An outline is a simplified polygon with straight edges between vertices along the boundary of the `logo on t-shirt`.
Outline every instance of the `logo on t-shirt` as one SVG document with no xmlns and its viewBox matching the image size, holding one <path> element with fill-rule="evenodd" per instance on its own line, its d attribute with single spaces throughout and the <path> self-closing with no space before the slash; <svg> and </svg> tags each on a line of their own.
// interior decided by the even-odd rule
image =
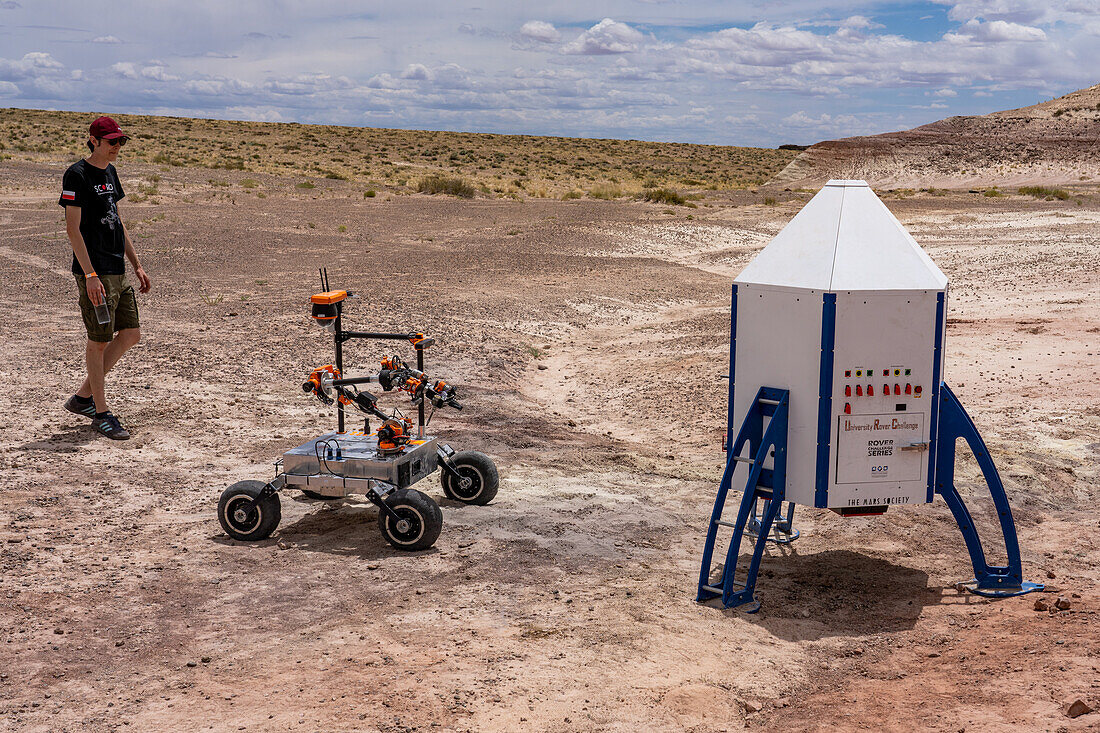
<svg viewBox="0 0 1100 733">
<path fill-rule="evenodd" d="M 106 194 L 114 193 L 115 189 L 112 183 L 108 182 L 103 184 L 93 186 L 93 190 L 98 194 Z"/>
<path fill-rule="evenodd" d="M 115 231 L 115 225 L 119 220 L 116 209 L 113 196 L 108 196 L 107 201 L 108 210 L 106 215 L 100 219 L 100 223 L 108 227 L 111 231 Z M 110 184 L 105 184 L 109 186 Z"/>
<path fill-rule="evenodd" d="M 61 198 L 64 200 L 75 201 L 75 191 L 63 190 Z"/>
</svg>

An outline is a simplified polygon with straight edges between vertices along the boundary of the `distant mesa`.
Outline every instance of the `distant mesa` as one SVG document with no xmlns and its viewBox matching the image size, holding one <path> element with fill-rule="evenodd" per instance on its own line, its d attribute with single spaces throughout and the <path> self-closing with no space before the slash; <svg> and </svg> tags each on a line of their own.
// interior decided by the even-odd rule
<svg viewBox="0 0 1100 733">
<path fill-rule="evenodd" d="M 769 182 L 779 184 L 817 187 L 830 179 L 862 179 L 876 187 L 933 187 L 956 188 L 1001 185 L 1065 185 L 1100 181 L 1100 84 L 1036 105 L 979 116 L 956 116 L 904 131 L 826 141 L 808 147 Z"/>
</svg>

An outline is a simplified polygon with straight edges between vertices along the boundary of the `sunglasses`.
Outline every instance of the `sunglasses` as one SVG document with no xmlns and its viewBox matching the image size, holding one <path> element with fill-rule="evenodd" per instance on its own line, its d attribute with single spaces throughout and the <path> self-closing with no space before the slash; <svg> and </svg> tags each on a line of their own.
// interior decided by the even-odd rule
<svg viewBox="0 0 1100 733">
<path fill-rule="evenodd" d="M 123 145 L 127 142 L 128 138 L 124 137 L 120 137 L 112 140 L 108 140 L 104 139 L 102 141 L 112 146 L 112 147 L 117 146 L 121 147 Z"/>
</svg>

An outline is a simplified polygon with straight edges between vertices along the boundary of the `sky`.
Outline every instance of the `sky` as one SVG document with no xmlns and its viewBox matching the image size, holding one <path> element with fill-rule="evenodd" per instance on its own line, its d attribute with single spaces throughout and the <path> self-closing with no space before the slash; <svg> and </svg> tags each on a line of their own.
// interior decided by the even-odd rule
<svg viewBox="0 0 1100 733">
<path fill-rule="evenodd" d="M 211 0 L 80 3 L 69 0 L 0 0 L 0 106 L 403 128 L 652 140 L 769 147 L 904 129 L 953 115 L 975 114 L 1028 105 L 1100 82 L 1100 0 L 925 0 L 918 2 L 775 0 L 547 0 L 537 3 L 509 0 L 396 2 Z"/>
</svg>

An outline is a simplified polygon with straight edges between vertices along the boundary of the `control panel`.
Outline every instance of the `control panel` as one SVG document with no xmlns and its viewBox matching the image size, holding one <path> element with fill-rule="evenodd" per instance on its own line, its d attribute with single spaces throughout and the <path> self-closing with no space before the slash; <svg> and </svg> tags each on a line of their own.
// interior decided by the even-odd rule
<svg viewBox="0 0 1100 733">
<path fill-rule="evenodd" d="M 879 368 L 862 366 L 844 368 L 843 391 L 844 408 L 843 413 L 847 415 L 881 412 L 892 405 L 892 409 L 897 412 L 907 411 L 912 400 L 922 399 L 926 386 L 914 376 L 914 368 L 906 366 L 894 366 Z M 875 401 L 868 398 L 886 398 Z"/>
</svg>

